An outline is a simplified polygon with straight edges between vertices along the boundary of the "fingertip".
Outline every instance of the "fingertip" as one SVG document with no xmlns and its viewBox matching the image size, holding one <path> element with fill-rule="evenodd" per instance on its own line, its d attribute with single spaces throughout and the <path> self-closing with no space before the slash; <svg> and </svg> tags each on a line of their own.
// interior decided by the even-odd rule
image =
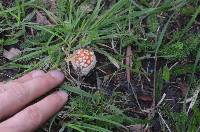
<svg viewBox="0 0 200 132">
<path fill-rule="evenodd" d="M 55 70 L 51 71 L 47 74 L 49 74 L 54 78 L 57 80 L 62 82 L 64 79 L 64 75 L 61 71 Z"/>
<path fill-rule="evenodd" d="M 63 100 L 65 103 L 68 99 L 68 94 L 64 91 L 59 91 L 58 90 L 57 95 L 60 96 Z"/>
</svg>

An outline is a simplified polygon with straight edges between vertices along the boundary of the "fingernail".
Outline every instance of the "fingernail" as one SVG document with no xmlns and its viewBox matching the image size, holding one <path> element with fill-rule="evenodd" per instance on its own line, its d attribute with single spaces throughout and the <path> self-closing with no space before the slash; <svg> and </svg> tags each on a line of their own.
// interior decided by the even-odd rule
<svg viewBox="0 0 200 132">
<path fill-rule="evenodd" d="M 36 70 L 31 73 L 33 78 L 43 76 L 45 74 L 44 71 L 40 70 Z"/>
<path fill-rule="evenodd" d="M 57 70 L 53 70 L 55 71 L 51 71 L 50 74 L 51 76 L 58 80 L 62 81 L 64 78 L 64 74 L 61 72 Z"/>
<path fill-rule="evenodd" d="M 56 93 L 66 101 L 68 98 L 68 94 L 64 91 L 59 91 Z"/>
</svg>

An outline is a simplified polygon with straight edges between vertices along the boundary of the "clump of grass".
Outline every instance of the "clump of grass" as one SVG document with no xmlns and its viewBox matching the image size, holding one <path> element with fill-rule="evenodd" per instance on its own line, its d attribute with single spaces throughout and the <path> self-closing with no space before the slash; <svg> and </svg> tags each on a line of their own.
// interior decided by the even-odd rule
<svg viewBox="0 0 200 132">
<path fill-rule="evenodd" d="M 63 128 L 64 128 L 70 131 L 71 130 L 86 130 L 91 131 L 89 130 L 100 131 L 111 131 L 117 128 L 123 130 L 123 131 L 128 129 L 124 126 L 124 124 L 129 125 L 138 124 L 142 124 L 147 121 L 129 117 L 124 114 L 123 110 L 119 109 L 114 102 L 116 102 L 112 99 L 115 97 L 110 97 L 106 95 L 105 91 L 100 90 L 93 93 L 88 93 L 79 89 L 74 88 L 70 88 L 70 86 L 66 85 L 62 87 L 63 89 L 69 91 L 73 96 L 68 106 L 66 106 L 66 111 L 68 111 L 68 113 L 66 119 L 63 124 Z M 73 94 L 80 95 L 82 96 L 76 96 Z"/>
<path fill-rule="evenodd" d="M 195 131 L 199 129 L 199 117 L 200 119 L 199 112 L 199 108 L 195 107 L 193 110 L 193 113 L 190 115 L 187 114 L 183 112 L 178 113 L 176 112 L 172 112 L 166 111 L 166 119 L 170 120 L 170 123 L 167 124 L 170 126 L 171 130 L 174 130 L 178 132 L 187 131 Z M 163 129 L 165 129 L 165 127 L 163 124 Z"/>
</svg>

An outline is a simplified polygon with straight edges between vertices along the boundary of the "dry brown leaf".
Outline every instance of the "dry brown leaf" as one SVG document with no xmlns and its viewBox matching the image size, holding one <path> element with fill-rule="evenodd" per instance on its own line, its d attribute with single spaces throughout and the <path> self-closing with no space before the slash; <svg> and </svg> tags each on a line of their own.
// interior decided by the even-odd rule
<svg viewBox="0 0 200 132">
<path fill-rule="evenodd" d="M 133 54 L 131 47 L 132 46 L 128 46 L 126 52 L 126 66 L 128 66 L 126 69 L 127 81 L 130 82 L 131 80 L 131 72 L 130 67 L 132 67 L 132 62 L 133 64 L 132 60 Z"/>
<path fill-rule="evenodd" d="M 93 11 L 93 6 L 90 4 L 84 4 L 80 6 L 80 10 L 83 12 L 84 12 L 88 13 Z"/>
<path fill-rule="evenodd" d="M 45 4 L 49 4 L 48 3 L 49 0 L 43 0 L 44 5 Z"/>
<path fill-rule="evenodd" d="M 139 100 L 152 102 L 153 101 L 153 97 L 148 95 L 143 95 L 138 97 Z"/>
<path fill-rule="evenodd" d="M 53 14 L 49 16 L 49 20 L 51 24 L 56 24 L 57 23 L 54 15 L 56 14 L 57 7 L 56 4 L 56 0 L 43 0 L 43 2 L 46 6 L 47 4 L 47 6 L 49 9 L 49 11 Z"/>
<path fill-rule="evenodd" d="M 10 60 L 14 59 L 15 57 L 21 54 L 21 51 L 19 49 L 15 48 L 11 48 L 9 51 L 4 49 L 3 53 L 3 57 L 4 57 Z"/>
<path fill-rule="evenodd" d="M 145 125 L 139 124 L 134 125 L 128 126 L 128 127 L 130 131 L 131 132 L 144 132 L 145 130 Z"/>
<path fill-rule="evenodd" d="M 43 3 L 48 6 L 50 11 L 54 14 L 56 13 L 56 0 L 43 0 Z"/>
<path fill-rule="evenodd" d="M 184 82 L 181 82 L 179 83 L 180 87 L 179 88 L 183 96 L 185 96 L 187 93 L 188 87 L 187 83 L 183 81 Z"/>
<path fill-rule="evenodd" d="M 36 11 L 36 23 L 46 25 L 52 25 L 47 18 L 42 12 Z"/>
<path fill-rule="evenodd" d="M 56 0 L 50 0 L 50 11 L 54 14 L 56 14 Z"/>
</svg>

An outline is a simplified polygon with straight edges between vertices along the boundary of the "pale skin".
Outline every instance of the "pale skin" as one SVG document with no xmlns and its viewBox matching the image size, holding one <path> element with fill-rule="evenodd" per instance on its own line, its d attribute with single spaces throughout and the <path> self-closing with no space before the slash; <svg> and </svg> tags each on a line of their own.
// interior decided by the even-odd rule
<svg viewBox="0 0 200 132">
<path fill-rule="evenodd" d="M 0 132 L 32 132 L 38 128 L 57 112 L 61 109 L 68 99 L 68 95 L 62 91 L 58 91 L 51 94 L 45 97 L 39 101 L 33 104 L 34 103 L 30 103 L 39 97 L 40 97 L 54 88 L 63 82 L 65 76 L 61 72 L 57 71 L 51 71 L 45 74 L 42 70 L 37 70 L 29 73 L 15 80 L 4 83 L 0 81 Z"/>
</svg>

